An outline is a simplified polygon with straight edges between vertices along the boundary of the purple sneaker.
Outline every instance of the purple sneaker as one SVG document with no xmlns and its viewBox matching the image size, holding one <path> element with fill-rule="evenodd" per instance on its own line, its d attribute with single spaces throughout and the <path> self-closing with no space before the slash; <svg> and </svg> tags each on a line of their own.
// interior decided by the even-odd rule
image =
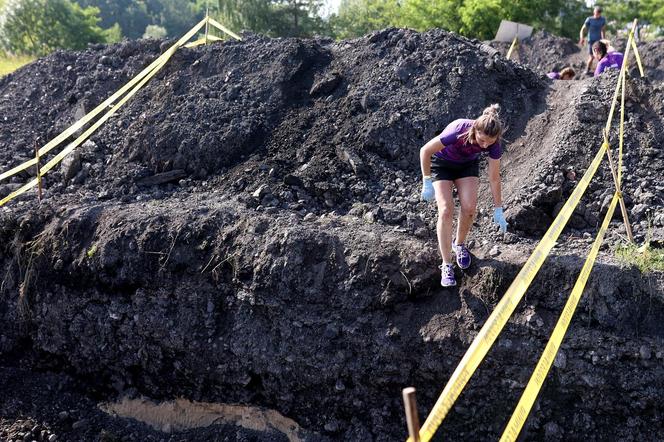
<svg viewBox="0 0 664 442">
<path fill-rule="evenodd" d="M 456 280 L 455 280 L 453 264 L 443 264 L 439 267 L 441 270 L 441 287 L 451 287 L 456 285 Z"/>
<path fill-rule="evenodd" d="M 458 265 L 461 269 L 466 269 L 470 267 L 471 262 L 471 258 L 470 253 L 466 246 L 462 243 L 463 244 L 453 244 L 453 251 L 456 256 L 456 261 Z"/>
</svg>

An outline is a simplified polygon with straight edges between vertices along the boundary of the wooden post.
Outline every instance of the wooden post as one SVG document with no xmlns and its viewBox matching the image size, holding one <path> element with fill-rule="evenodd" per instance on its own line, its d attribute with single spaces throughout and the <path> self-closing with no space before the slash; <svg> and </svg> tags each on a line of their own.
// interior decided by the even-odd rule
<svg viewBox="0 0 664 442">
<path fill-rule="evenodd" d="M 510 47 L 506 56 L 507 59 L 510 59 L 512 53 L 518 43 L 518 33 L 514 38 L 512 43 Z"/>
<path fill-rule="evenodd" d="M 634 239 L 629 221 L 627 212 L 622 193 L 620 184 L 613 160 L 611 154 L 610 147 L 611 146 L 607 146 L 607 155 L 609 164 L 616 189 L 616 192 L 618 192 L 619 202 L 628 238 L 631 243 L 634 243 Z M 604 142 L 608 145 L 608 134 L 605 130 L 604 135 Z"/>
<path fill-rule="evenodd" d="M 36 170 L 38 194 L 38 199 L 41 204 L 42 198 L 42 181 L 40 171 L 40 167 L 39 160 L 40 162 L 39 150 L 38 139 L 36 139 L 34 143 L 36 163 Z"/>
<path fill-rule="evenodd" d="M 404 401 L 406 417 L 409 435 L 412 442 L 420 442 L 419 431 L 420 433 L 420 427 L 415 396 L 415 387 L 408 387 L 403 389 L 402 393 Z"/>
<path fill-rule="evenodd" d="M 208 43 L 209 22 L 209 8 L 210 7 L 206 8 L 206 14 L 205 33 L 205 45 L 209 44 Z"/>
<path fill-rule="evenodd" d="M 641 61 L 640 54 L 639 54 L 636 42 L 634 38 L 632 38 L 631 41 L 631 45 L 633 49 L 641 77 L 644 77 L 645 75 Z M 638 32 L 637 23 L 637 19 L 635 18 L 633 22 L 631 33 L 633 37 L 635 32 Z M 628 61 L 626 60 L 625 59 L 624 63 Z"/>
</svg>

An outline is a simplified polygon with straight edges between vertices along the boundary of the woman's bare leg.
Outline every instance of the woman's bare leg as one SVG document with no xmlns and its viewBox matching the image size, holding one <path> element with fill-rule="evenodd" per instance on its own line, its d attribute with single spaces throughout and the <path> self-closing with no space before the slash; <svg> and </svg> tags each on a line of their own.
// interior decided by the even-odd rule
<svg viewBox="0 0 664 442">
<path fill-rule="evenodd" d="M 452 263 L 451 249 L 452 241 L 452 234 L 454 211 L 454 204 L 452 188 L 452 181 L 442 180 L 433 182 L 438 210 L 437 229 L 437 235 L 439 248 L 443 262 L 446 264 Z"/>
<path fill-rule="evenodd" d="M 465 243 L 467 235 L 471 227 L 475 217 L 477 205 L 479 181 L 478 177 L 465 177 L 453 181 L 457 188 L 461 208 L 456 236 L 456 243 L 459 244 Z"/>
</svg>

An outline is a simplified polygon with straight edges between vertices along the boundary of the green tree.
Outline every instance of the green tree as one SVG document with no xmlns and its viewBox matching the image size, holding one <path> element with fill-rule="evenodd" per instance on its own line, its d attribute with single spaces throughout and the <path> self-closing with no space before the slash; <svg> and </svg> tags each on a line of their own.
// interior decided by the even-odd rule
<svg viewBox="0 0 664 442">
<path fill-rule="evenodd" d="M 502 19 L 528 24 L 540 29 L 545 29 L 557 34 L 575 38 L 585 18 L 588 14 L 588 9 L 582 0 L 350 0 L 342 0 L 338 13 L 330 18 L 334 35 L 343 38 L 359 36 L 371 31 L 389 26 L 407 27 L 422 31 L 436 27 L 442 28 L 475 38 L 488 39 L 494 36 Z"/>
<path fill-rule="evenodd" d="M 634 19 L 638 19 L 641 25 L 648 24 L 659 29 L 660 33 L 664 32 L 664 3 L 660 0 L 606 0 L 602 2 L 603 13 L 614 29 L 623 29 L 631 24 Z"/>
<path fill-rule="evenodd" d="M 166 37 L 167 33 L 166 29 L 160 26 L 156 25 L 148 25 L 143 35 L 143 38 L 153 38 L 157 39 Z"/>
<path fill-rule="evenodd" d="M 100 12 L 101 21 L 100 25 L 104 28 L 109 28 L 116 24 L 120 25 L 123 34 L 129 38 L 141 38 L 147 26 L 153 22 L 148 12 L 148 6 L 145 0 L 77 0 L 80 5 L 86 7 L 90 6 L 99 8 Z"/>
<path fill-rule="evenodd" d="M 658 27 L 660 31 L 660 35 L 664 34 L 664 3 L 660 0 L 643 0 L 643 9 L 648 12 L 645 20 L 652 25 Z"/>
<path fill-rule="evenodd" d="M 557 11 L 551 23 L 546 23 L 542 26 L 538 26 L 540 29 L 544 29 L 558 35 L 570 38 L 574 40 L 578 40 L 579 32 L 586 18 L 590 15 L 592 11 L 588 9 L 584 3 L 578 0 L 564 0 L 559 3 Z"/>
<path fill-rule="evenodd" d="M 204 8 L 201 4 L 191 0 L 147 0 L 147 11 L 151 24 L 160 26 L 166 29 L 168 36 L 175 37 L 183 35 L 204 16 Z"/>
<path fill-rule="evenodd" d="M 83 8 L 69 0 L 6 0 L 2 13 L 2 24 L 0 30 L 0 43 L 7 51 L 18 54 L 35 55 L 39 56 L 47 54 L 58 48 L 69 49 L 84 49 L 88 43 L 98 43 L 106 41 L 103 31 L 98 25 L 98 8 Z"/>
<path fill-rule="evenodd" d="M 500 0 L 467 0 L 459 10 L 461 22 L 461 27 L 460 32 L 465 35 L 482 39 L 490 39 L 494 37 L 500 23 L 502 17 L 505 17 L 506 13 L 501 4 Z"/>
<path fill-rule="evenodd" d="M 441 0 L 437 1 L 423 0 L 407 0 L 403 5 L 404 23 L 409 27 L 422 31 L 433 28 L 442 28 L 450 31 L 459 32 L 461 27 L 460 16 L 459 12 L 463 2 L 462 0 Z"/>
<path fill-rule="evenodd" d="M 98 7 L 101 11 L 102 27 L 109 27 L 116 23 L 120 25 L 125 35 L 130 38 L 141 38 L 149 24 L 165 28 L 168 36 L 175 37 L 183 35 L 198 21 L 203 17 L 208 0 L 78 0 L 82 5 Z M 210 1 L 211 6 L 216 2 Z"/>
<path fill-rule="evenodd" d="M 306 37 L 326 31 L 326 25 L 318 14 L 322 4 L 322 0 L 218 0 L 218 12 L 220 21 L 235 31 L 247 30 L 272 36 Z"/>
<path fill-rule="evenodd" d="M 391 26 L 405 26 L 403 11 L 399 0 L 342 0 L 340 5 L 338 14 L 330 19 L 334 35 L 340 38 L 350 38 L 360 36 L 375 30 Z"/>
<path fill-rule="evenodd" d="M 116 23 L 108 29 L 104 29 L 103 34 L 104 32 L 105 39 L 107 43 L 116 43 L 122 40 L 123 35 L 122 34 L 122 30 L 119 24 Z"/>
</svg>

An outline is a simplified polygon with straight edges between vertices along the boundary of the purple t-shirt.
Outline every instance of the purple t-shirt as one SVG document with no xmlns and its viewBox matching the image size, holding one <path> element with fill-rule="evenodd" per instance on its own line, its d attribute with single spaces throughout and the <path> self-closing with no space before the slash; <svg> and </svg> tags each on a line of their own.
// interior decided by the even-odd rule
<svg viewBox="0 0 664 442">
<path fill-rule="evenodd" d="M 546 75 L 551 79 L 560 79 L 561 77 L 559 73 L 557 72 L 551 72 Z"/>
<path fill-rule="evenodd" d="M 595 77 L 599 76 L 603 72 L 607 69 L 619 69 L 622 67 L 623 59 L 623 54 L 619 52 L 611 52 L 599 61 L 594 74 Z"/>
<path fill-rule="evenodd" d="M 488 151 L 490 159 L 499 159 L 502 154 L 502 148 L 499 140 L 489 146 L 485 149 L 476 144 L 466 143 L 464 135 L 470 129 L 474 121 L 471 119 L 457 119 L 449 124 L 438 137 L 445 148 L 433 154 L 437 157 L 455 163 L 464 163 L 478 159 L 480 153 Z"/>
</svg>

